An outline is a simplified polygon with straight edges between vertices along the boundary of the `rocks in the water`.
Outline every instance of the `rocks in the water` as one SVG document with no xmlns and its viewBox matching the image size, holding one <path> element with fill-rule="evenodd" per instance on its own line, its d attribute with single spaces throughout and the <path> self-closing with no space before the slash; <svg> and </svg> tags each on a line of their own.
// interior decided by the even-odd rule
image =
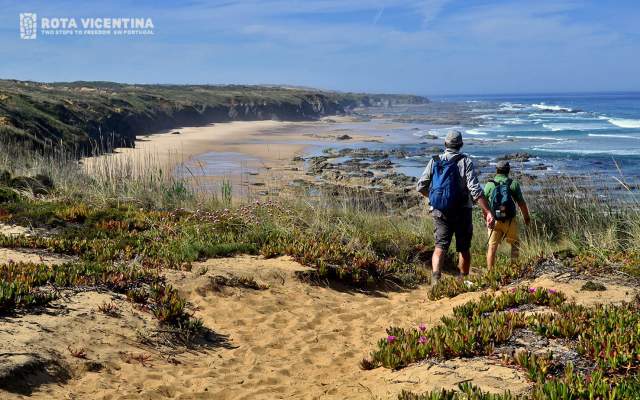
<svg viewBox="0 0 640 400">
<path fill-rule="evenodd" d="M 294 156 L 292 159 L 293 162 L 299 162 L 304 161 L 304 158 L 300 156 Z"/>
<path fill-rule="evenodd" d="M 531 167 L 531 170 L 539 171 L 548 170 L 549 167 L 546 165 L 542 163 L 540 163 Z"/>
<path fill-rule="evenodd" d="M 383 160 L 381 160 L 371 164 L 371 168 L 376 169 L 388 169 L 393 168 L 393 163 L 391 160 L 387 159 Z"/>
<path fill-rule="evenodd" d="M 330 168 L 330 163 L 327 161 L 329 158 L 325 156 L 319 156 L 315 157 L 312 157 L 306 174 L 313 175 L 318 175 L 322 173 L 324 169 Z"/>
<path fill-rule="evenodd" d="M 170 133 L 173 135 L 179 135 L 182 133 L 179 131 L 174 131 Z"/>
<path fill-rule="evenodd" d="M 515 153 L 508 154 L 496 158 L 497 161 L 507 160 L 508 161 L 525 162 L 529 161 L 533 156 L 528 153 L 524 152 L 517 152 Z"/>
<path fill-rule="evenodd" d="M 342 141 L 347 140 L 351 140 L 352 138 L 352 137 L 346 134 L 341 135 L 337 136 L 336 135 L 336 140 L 340 140 Z"/>
</svg>

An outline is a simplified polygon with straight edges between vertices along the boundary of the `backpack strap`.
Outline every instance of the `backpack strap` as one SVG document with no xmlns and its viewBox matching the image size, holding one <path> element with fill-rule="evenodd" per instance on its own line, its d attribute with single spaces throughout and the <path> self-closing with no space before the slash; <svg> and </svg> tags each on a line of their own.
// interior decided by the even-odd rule
<svg viewBox="0 0 640 400">
<path fill-rule="evenodd" d="M 456 163 L 460 161 L 462 159 L 467 157 L 463 154 L 458 154 L 454 156 L 448 161 L 456 162 Z"/>
<path fill-rule="evenodd" d="M 505 183 L 507 186 L 508 193 L 512 196 L 513 195 L 512 193 L 511 186 L 513 182 L 514 181 L 510 178 L 507 178 L 507 181 L 506 179 Z"/>
</svg>

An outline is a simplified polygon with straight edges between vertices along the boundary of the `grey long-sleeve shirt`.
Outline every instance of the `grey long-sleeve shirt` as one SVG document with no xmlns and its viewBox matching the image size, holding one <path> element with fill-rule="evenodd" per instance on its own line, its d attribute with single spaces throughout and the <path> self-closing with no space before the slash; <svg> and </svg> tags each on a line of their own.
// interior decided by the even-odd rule
<svg viewBox="0 0 640 400">
<path fill-rule="evenodd" d="M 480 185 L 479 180 L 471 159 L 467 155 L 458 161 L 458 166 L 461 178 L 463 178 L 461 184 L 465 186 L 465 188 L 469 194 L 465 207 L 472 208 L 474 202 L 483 195 L 483 190 Z M 431 159 L 427 165 L 422 175 L 417 184 L 417 191 L 426 196 L 428 195 L 431 184 L 433 169 L 433 159 Z M 448 160 L 461 153 L 456 150 L 447 148 L 443 155 L 439 156 L 443 159 Z"/>
</svg>

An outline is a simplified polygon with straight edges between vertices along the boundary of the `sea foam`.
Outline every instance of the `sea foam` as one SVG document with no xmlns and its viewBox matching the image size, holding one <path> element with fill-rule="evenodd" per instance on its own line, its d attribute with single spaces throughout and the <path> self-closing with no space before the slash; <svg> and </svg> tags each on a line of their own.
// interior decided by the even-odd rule
<svg viewBox="0 0 640 400">
<path fill-rule="evenodd" d="M 587 131 L 592 130 L 607 129 L 607 126 L 598 125 L 587 123 L 546 123 L 542 125 L 544 128 L 555 132 L 560 131 Z"/>
<path fill-rule="evenodd" d="M 464 132 L 470 135 L 487 135 L 487 133 L 476 129 L 469 129 Z"/>
<path fill-rule="evenodd" d="M 636 119 L 632 119 L 612 118 L 606 118 L 609 122 L 610 123 L 616 126 L 623 128 L 640 128 L 640 120 Z"/>
<path fill-rule="evenodd" d="M 534 104 L 531 106 L 539 110 L 546 111 L 568 112 L 573 112 L 573 109 L 556 105 L 548 105 L 544 103 L 537 103 L 539 104 Z"/>
<path fill-rule="evenodd" d="M 627 135 L 621 134 L 588 134 L 588 136 L 593 137 L 598 137 L 615 138 L 634 139 L 640 139 L 640 137 L 636 136 Z"/>
</svg>

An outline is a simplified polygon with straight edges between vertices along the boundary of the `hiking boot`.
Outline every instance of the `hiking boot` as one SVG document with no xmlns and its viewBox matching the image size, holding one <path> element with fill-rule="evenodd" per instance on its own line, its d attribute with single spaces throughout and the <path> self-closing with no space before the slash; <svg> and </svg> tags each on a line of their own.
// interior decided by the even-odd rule
<svg viewBox="0 0 640 400">
<path fill-rule="evenodd" d="M 431 282 L 431 286 L 432 288 L 436 286 L 440 280 L 441 278 L 441 273 L 439 270 L 438 272 L 434 272 L 432 273 Z"/>
</svg>

